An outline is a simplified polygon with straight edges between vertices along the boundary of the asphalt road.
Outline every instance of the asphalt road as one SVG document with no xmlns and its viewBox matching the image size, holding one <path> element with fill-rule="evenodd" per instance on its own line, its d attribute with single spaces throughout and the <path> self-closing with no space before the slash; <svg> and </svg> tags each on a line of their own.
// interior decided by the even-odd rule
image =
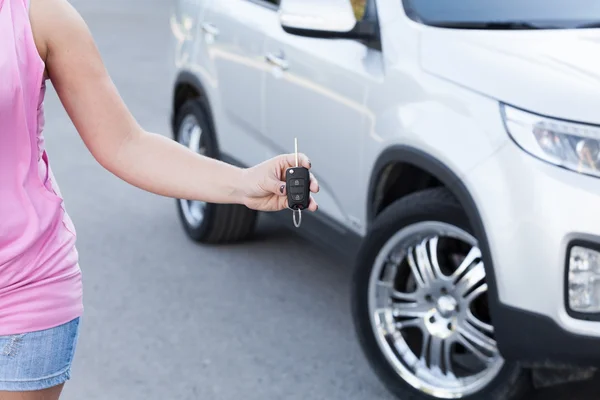
<svg viewBox="0 0 600 400">
<path fill-rule="evenodd" d="M 46 102 L 48 147 L 53 168 L 78 232 L 81 263 L 84 274 L 86 310 L 72 377 L 64 392 L 66 400 L 197 400 L 274 400 L 393 400 L 367 366 L 355 340 L 348 305 L 349 266 L 285 229 L 263 219 L 254 243 L 224 247 L 200 247 L 186 239 L 177 220 L 174 201 L 146 193 L 125 184 L 101 168 L 84 147 L 51 87 Z M 113 79 L 136 118 L 149 130 L 167 134 L 169 85 L 166 81 L 169 0 L 72 0 L 91 28 Z M 545 400 L 592 399 L 598 390 L 577 385 L 539 395 Z"/>
</svg>

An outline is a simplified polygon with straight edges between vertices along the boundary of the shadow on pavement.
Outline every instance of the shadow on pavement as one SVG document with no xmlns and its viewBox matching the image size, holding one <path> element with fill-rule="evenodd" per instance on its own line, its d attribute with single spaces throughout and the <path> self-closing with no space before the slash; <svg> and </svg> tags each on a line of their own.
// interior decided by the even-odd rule
<svg viewBox="0 0 600 400">
<path fill-rule="evenodd" d="M 590 381 L 563 385 L 560 386 L 547 388 L 539 391 L 525 400 L 595 400 L 600 399 L 600 377 L 597 377 Z"/>
</svg>

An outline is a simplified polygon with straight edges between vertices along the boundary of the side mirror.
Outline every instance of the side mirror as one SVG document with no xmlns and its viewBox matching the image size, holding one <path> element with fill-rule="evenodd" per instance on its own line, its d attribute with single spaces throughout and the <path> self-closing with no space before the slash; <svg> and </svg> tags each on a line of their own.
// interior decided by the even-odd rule
<svg viewBox="0 0 600 400">
<path fill-rule="evenodd" d="M 350 0 L 281 0 L 279 14 L 282 27 L 288 33 L 301 36 L 322 38 L 367 39 L 371 39 L 375 33 L 373 24 L 367 21 L 357 21 Z"/>
</svg>

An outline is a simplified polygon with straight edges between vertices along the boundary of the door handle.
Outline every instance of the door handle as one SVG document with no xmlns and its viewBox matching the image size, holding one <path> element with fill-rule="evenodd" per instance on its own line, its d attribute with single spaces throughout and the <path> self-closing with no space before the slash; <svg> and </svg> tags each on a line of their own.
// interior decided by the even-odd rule
<svg viewBox="0 0 600 400">
<path fill-rule="evenodd" d="M 265 57 L 267 62 L 281 69 L 282 70 L 288 70 L 289 68 L 289 64 L 285 59 L 283 55 L 278 56 L 272 53 L 268 53 Z"/>
<path fill-rule="evenodd" d="M 219 31 L 217 27 L 210 23 L 206 22 L 202 24 L 202 29 L 205 33 L 214 37 L 218 36 L 219 35 Z"/>
</svg>

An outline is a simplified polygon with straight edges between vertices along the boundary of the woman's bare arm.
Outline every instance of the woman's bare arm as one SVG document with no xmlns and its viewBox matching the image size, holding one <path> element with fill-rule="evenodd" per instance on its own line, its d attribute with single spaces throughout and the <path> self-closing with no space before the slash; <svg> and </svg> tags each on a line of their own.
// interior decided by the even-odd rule
<svg viewBox="0 0 600 400">
<path fill-rule="evenodd" d="M 129 111 L 108 74 L 95 43 L 87 26 L 77 11 L 65 0 L 32 0 L 31 19 L 35 37 L 40 54 L 45 61 L 48 75 L 63 105 L 85 144 L 94 157 L 104 168 L 130 184 L 153 193 L 170 197 L 219 203 L 235 203 L 273 210 L 285 208 L 285 199 L 279 189 L 282 184 L 278 167 L 285 168 L 289 156 L 283 156 L 258 168 L 243 169 L 196 154 L 174 141 L 160 135 L 147 132 L 140 126 Z M 248 196 L 260 197 L 261 191 L 277 196 L 264 205 L 248 200 Z M 301 155 L 303 165 L 310 169 L 308 157 Z M 319 191 L 316 183 L 310 187 L 313 192 Z M 310 210 L 317 210 L 313 199 Z"/>
</svg>

